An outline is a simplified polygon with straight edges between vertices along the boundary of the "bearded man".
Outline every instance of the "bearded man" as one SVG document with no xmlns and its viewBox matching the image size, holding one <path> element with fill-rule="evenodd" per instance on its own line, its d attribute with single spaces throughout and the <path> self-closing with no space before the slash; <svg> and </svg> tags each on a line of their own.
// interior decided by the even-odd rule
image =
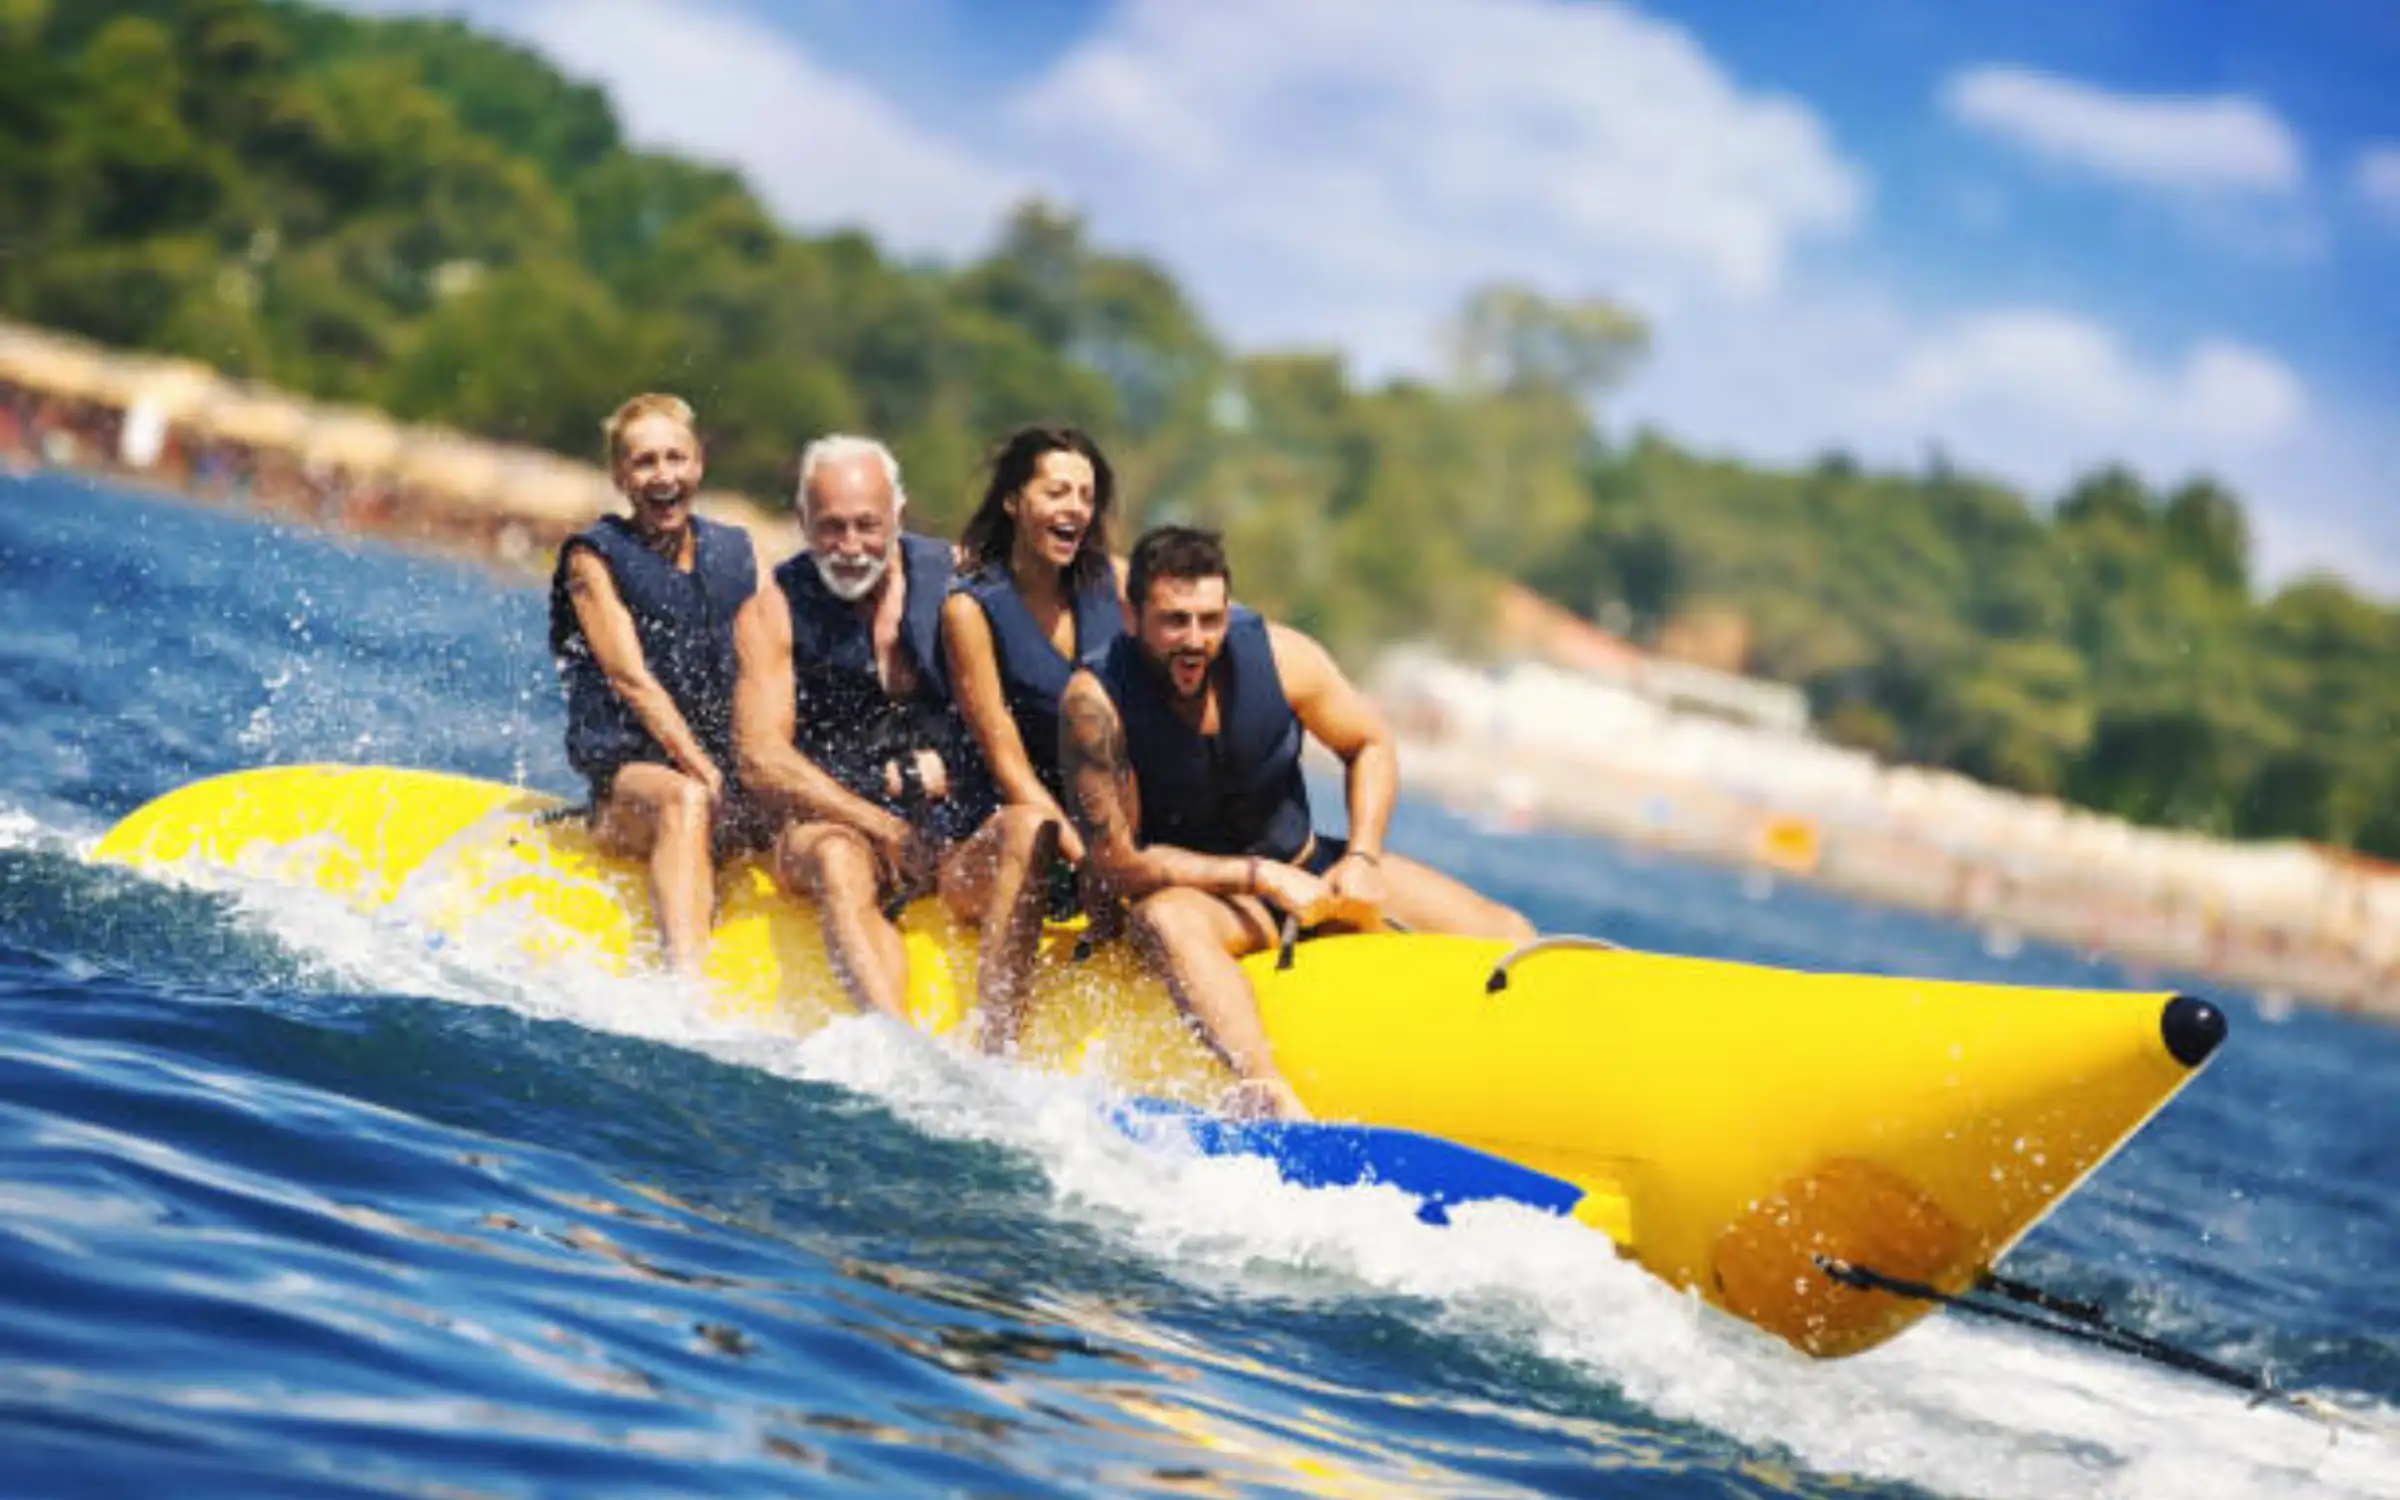
<svg viewBox="0 0 2400 1500">
<path fill-rule="evenodd" d="M 954 573 L 951 544 L 904 532 L 900 465 L 886 446 L 869 438 L 830 435 L 811 444 L 802 455 L 797 501 L 807 547 L 766 575 L 736 621 L 735 745 L 745 788 L 776 826 L 772 869 L 786 893 L 815 903 L 836 974 L 857 1007 L 907 1019 L 907 950 L 894 916 L 913 897 L 938 893 L 960 918 L 980 925 L 979 998 L 990 1011 L 1014 1011 L 1039 938 L 1044 894 L 1027 876 L 1055 859 L 1059 825 L 1033 808 L 997 806 L 992 780 L 950 693 L 939 623 Z"/>
<path fill-rule="evenodd" d="M 1241 1080 L 1226 1105 L 1233 1111 L 1298 1119 L 1307 1108 L 1275 1064 L 1240 957 L 1276 943 L 1279 913 L 1305 930 L 1372 930 L 1389 921 L 1409 928 L 1522 942 L 1534 936 L 1528 920 L 1435 869 L 1385 849 L 1384 837 L 1399 790 L 1397 746 L 1381 715 L 1313 638 L 1233 603 L 1225 551 L 1214 533 L 1166 525 L 1144 535 L 1133 548 L 1125 589 L 1135 628 L 1070 680 L 1062 700 L 1061 760 L 1069 807 L 1087 846 L 1087 875 L 1103 894 L 1129 905 L 1133 937 L 1185 1013 Z M 1344 765 L 1349 835 L 1339 839 L 1315 830 L 1301 764 L 1304 741 L 1313 736 Z"/>
</svg>

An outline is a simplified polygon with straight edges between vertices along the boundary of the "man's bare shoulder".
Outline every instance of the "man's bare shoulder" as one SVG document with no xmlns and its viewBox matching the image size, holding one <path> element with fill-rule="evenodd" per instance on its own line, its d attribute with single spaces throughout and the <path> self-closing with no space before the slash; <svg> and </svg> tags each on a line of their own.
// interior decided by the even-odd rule
<svg viewBox="0 0 2400 1500">
<path fill-rule="evenodd" d="M 1288 695 L 1296 699 L 1313 694 L 1345 680 L 1330 653 L 1313 637 L 1295 627 L 1271 621 L 1267 625 L 1268 635 L 1278 674 L 1284 682 Z"/>
<path fill-rule="evenodd" d="M 762 566 L 758 587 L 737 613 L 735 621 L 736 648 L 747 658 L 755 648 L 779 648 L 786 652 L 790 649 L 792 624 L 787 598 L 771 571 Z"/>
</svg>

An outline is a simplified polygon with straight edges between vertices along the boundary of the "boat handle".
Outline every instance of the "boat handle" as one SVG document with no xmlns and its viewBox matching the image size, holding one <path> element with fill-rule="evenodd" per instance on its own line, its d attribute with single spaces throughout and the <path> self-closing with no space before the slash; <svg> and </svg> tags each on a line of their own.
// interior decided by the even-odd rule
<svg viewBox="0 0 2400 1500">
<path fill-rule="evenodd" d="M 1281 919 L 1278 943 L 1277 972 L 1287 971 L 1294 967 L 1296 946 L 1302 935 L 1298 918 L 1286 912 Z M 1383 928 L 1393 933 L 1405 935 L 1413 933 L 1415 929 L 1400 919 L 1386 916 L 1382 920 Z"/>
<path fill-rule="evenodd" d="M 1508 988 L 1510 970 L 1526 959 L 1544 952 L 1567 951 L 1631 952 L 1626 945 L 1602 937 L 1578 934 L 1555 934 L 1535 938 L 1512 949 L 1495 962 L 1485 984 L 1486 994 L 1498 994 Z M 1296 947 L 1301 931 L 1298 918 L 1285 913 L 1280 925 L 1276 966 L 1278 972 L 1288 971 L 1294 967 Z M 1402 932 L 1410 930 L 1401 923 L 1393 922 L 1387 924 Z"/>
<path fill-rule="evenodd" d="M 1525 960 L 1540 953 L 1554 951 L 1598 951 L 1627 952 L 1634 951 L 1617 942 L 1602 937 L 1574 934 L 1557 934 L 1538 937 L 1515 947 L 1496 961 L 1485 984 L 1486 994 L 1498 994 L 1508 987 L 1510 969 Z"/>
</svg>

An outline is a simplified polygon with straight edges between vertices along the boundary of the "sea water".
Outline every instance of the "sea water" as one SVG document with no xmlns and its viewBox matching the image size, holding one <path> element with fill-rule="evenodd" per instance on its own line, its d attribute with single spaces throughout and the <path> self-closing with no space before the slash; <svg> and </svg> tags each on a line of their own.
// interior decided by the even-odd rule
<svg viewBox="0 0 2400 1500">
<path fill-rule="evenodd" d="M 970 1058 L 884 1023 L 848 1021 L 800 1042 L 714 1023 L 656 985 L 530 979 L 327 902 L 231 881 L 173 882 L 87 864 L 84 851 L 115 817 L 194 777 L 262 764 L 341 759 L 442 768 L 569 791 L 540 590 L 471 567 L 370 549 L 68 479 L 0 480 L 0 1492 L 12 1495 L 1131 1494 L 1774 1496 L 2400 1496 L 2400 1445 L 2046 1336 L 1942 1315 L 1865 1357 L 1815 1364 L 1667 1289 L 1570 1223 L 1491 1206 L 1430 1227 L 1392 1190 L 1299 1191 L 1260 1165 L 1135 1146 L 1088 1087 Z M 2235 1026 L 2221 1059 L 2009 1260 L 2016 1274 L 2107 1305 L 2126 1322 L 2390 1425 L 2400 1389 L 2400 1031 L 2219 992 Z M 2161 983 L 2039 945 L 1987 948 L 1976 932 L 1564 834 L 1509 834 L 1404 802 L 1392 840 L 1525 908 L 1544 928 L 1780 964 L 2055 984 Z"/>
</svg>

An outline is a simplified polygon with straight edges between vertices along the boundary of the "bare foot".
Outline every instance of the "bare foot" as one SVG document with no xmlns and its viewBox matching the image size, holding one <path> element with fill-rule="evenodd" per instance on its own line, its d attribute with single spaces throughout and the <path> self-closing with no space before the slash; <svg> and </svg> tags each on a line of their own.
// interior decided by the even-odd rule
<svg viewBox="0 0 2400 1500">
<path fill-rule="evenodd" d="M 1257 1120 L 1306 1121 L 1312 1117 L 1288 1082 L 1279 1077 L 1245 1079 L 1226 1091 L 1218 1103 L 1219 1112 L 1235 1119 Z"/>
</svg>

